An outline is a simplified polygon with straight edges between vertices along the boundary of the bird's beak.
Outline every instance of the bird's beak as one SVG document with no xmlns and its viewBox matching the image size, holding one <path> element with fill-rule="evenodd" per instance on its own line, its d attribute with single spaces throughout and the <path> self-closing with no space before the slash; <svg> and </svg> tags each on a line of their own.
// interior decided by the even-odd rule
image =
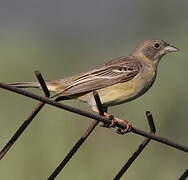
<svg viewBox="0 0 188 180">
<path fill-rule="evenodd" d="M 170 45 L 169 45 L 165 47 L 165 51 L 168 53 L 169 52 L 176 52 L 180 50 L 174 46 Z"/>
</svg>

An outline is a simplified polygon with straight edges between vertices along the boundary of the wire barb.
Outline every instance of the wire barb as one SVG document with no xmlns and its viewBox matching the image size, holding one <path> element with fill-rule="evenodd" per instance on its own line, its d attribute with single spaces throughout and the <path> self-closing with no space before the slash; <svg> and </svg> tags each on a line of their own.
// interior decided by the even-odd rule
<svg viewBox="0 0 188 180">
<path fill-rule="evenodd" d="M 98 112 L 99 110 L 99 115 L 100 115 L 104 116 L 104 112 L 100 98 L 98 93 L 95 89 L 95 91 L 93 91 L 93 95 L 97 106 Z"/>
<path fill-rule="evenodd" d="M 140 144 L 138 148 L 129 159 L 118 173 L 113 180 L 119 180 L 132 164 L 144 149 L 149 142 L 150 142 L 151 138 L 145 138 L 141 144 Z M 154 134 L 155 134 L 156 131 L 155 126 L 152 115 L 148 110 L 146 113 L 146 115 L 150 129 L 150 132 Z"/>
<path fill-rule="evenodd" d="M 95 119 L 83 134 L 81 137 L 76 143 L 66 156 L 64 159 L 53 172 L 48 178 L 48 180 L 52 180 L 55 179 L 58 174 L 62 171 L 65 166 L 70 160 L 72 157 L 78 150 L 84 142 L 93 131 L 98 124 L 100 122 L 96 120 Z M 93 94 L 95 100 L 97 105 L 98 110 L 100 115 L 104 115 L 104 113 L 100 99 L 99 95 L 98 95 L 97 91 L 94 91 Z"/>
<path fill-rule="evenodd" d="M 188 169 L 186 169 L 182 176 L 177 180 L 185 180 L 188 176 Z"/>
<path fill-rule="evenodd" d="M 50 93 L 43 78 L 40 72 L 38 71 L 36 71 L 34 72 L 39 82 L 44 93 L 46 97 L 50 97 Z"/>
<path fill-rule="evenodd" d="M 0 83 L 0 88 L 2 88 L 25 96 L 37 100 L 41 102 L 38 105 L 30 115 L 23 123 L 0 152 L 0 158 L 1 160 L 4 156 L 19 137 L 24 131 L 33 119 L 38 113 L 45 104 L 48 104 L 56 107 L 62 109 L 90 118 L 94 120 L 74 146 L 61 163 L 50 176 L 48 180 L 54 179 L 77 151 L 83 143 L 95 128 L 99 122 L 103 122 L 105 124 L 110 124 L 113 118 L 104 116 L 104 109 L 102 106 L 99 95 L 98 95 L 97 91 L 92 92 L 95 99 L 99 114 L 99 115 L 94 114 L 86 111 L 63 104 L 49 98 L 50 97 L 50 93 L 48 89 L 42 76 L 39 71 L 35 71 L 35 74 L 40 84 L 45 96 L 40 96 L 30 92 L 15 87 L 4 83 Z M 148 110 L 146 114 L 150 128 L 150 133 L 141 130 L 131 126 L 131 132 L 142 136 L 146 137 L 144 140 L 119 172 L 113 180 L 118 180 L 123 175 L 133 162 L 143 150 L 149 142 L 152 139 L 159 142 L 175 148 L 188 153 L 188 147 L 181 145 L 164 138 L 155 135 L 156 130 L 152 115 Z M 126 128 L 126 125 L 120 121 L 115 124 L 116 127 L 124 129 Z M 179 180 L 184 180 L 188 175 L 188 168 L 182 176 L 181 176 Z"/>
<path fill-rule="evenodd" d="M 18 94 L 25 95 L 23 96 L 29 97 L 36 100 L 44 102 L 47 104 L 72 112 L 86 117 L 100 121 L 104 123 L 109 123 L 111 122 L 110 118 L 105 117 L 101 116 L 73 107 L 57 102 L 49 98 L 40 96 L 30 92 L 12 86 L 4 83 L 0 83 L 0 87 L 7 90 L 14 92 Z M 139 135 L 147 137 L 159 142 L 175 148 L 185 152 L 188 152 L 188 147 L 171 141 L 165 138 L 155 135 L 152 134 L 141 130 L 132 126 L 131 128 L 131 132 Z M 117 127 L 126 128 L 125 125 L 121 123 L 117 123 L 116 125 Z"/>
<path fill-rule="evenodd" d="M 146 111 L 146 117 L 147 117 L 150 128 L 150 132 L 155 134 L 156 130 L 155 126 L 152 115 L 150 111 Z"/>
<path fill-rule="evenodd" d="M 28 117 L 22 124 L 10 139 L 8 142 L 3 148 L 0 153 L 0 160 L 2 159 L 12 146 L 17 140 L 28 126 L 34 118 L 42 108 L 45 104 L 45 102 L 40 102 L 36 108 L 34 108 L 34 109 L 30 115 Z M 35 71 L 35 74 L 40 83 L 44 93 L 46 97 L 50 96 L 50 94 L 48 90 L 44 80 L 42 76 L 39 71 Z"/>
</svg>

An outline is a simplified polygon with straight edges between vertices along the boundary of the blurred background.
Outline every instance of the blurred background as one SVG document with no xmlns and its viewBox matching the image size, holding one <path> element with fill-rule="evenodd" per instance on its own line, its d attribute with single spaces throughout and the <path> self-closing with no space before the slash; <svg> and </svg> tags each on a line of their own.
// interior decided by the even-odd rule
<svg viewBox="0 0 188 180">
<path fill-rule="evenodd" d="M 157 79 L 150 91 L 135 101 L 110 108 L 108 112 L 131 122 L 134 126 L 143 130 L 150 131 L 145 115 L 145 111 L 149 110 L 153 113 L 158 135 L 188 146 L 187 138 L 188 134 L 187 108 L 188 104 L 188 86 L 187 81 L 188 73 L 187 69 L 188 63 L 188 39 L 187 35 L 188 29 L 187 15 L 188 1 L 184 0 L 179 1 L 163 0 L 153 1 L 125 0 L 95 0 L 91 1 L 85 0 L 74 1 L 70 0 L 55 1 L 47 0 L 32 0 L 28 1 L 22 0 L 0 0 L 0 82 L 29 81 L 36 81 L 34 71 L 39 70 L 45 79 L 56 79 L 85 71 L 102 64 L 111 59 L 119 56 L 128 55 L 140 41 L 151 38 L 160 38 L 181 49 L 178 53 L 169 54 L 163 58 L 159 66 L 159 70 Z M 46 105 L 13 147 L 0 162 L 1 179 L 28 180 L 47 179 L 92 121 L 90 119 Z M 117 135 L 114 129 L 106 129 L 98 126 L 94 132 L 71 160 L 57 179 L 104 180 L 113 178 L 144 138 L 131 133 L 124 136 Z M 188 166 L 188 158 L 187 154 L 159 143 L 152 141 L 123 177 L 122 179 L 136 180 L 157 179 L 178 179 Z M 1 149 L 38 103 L 37 101 L 0 89 L 0 146 Z M 90 111 L 87 105 L 74 101 L 68 101 L 64 103 Z M 39 90 L 30 90 L 35 93 L 42 94 Z"/>
</svg>

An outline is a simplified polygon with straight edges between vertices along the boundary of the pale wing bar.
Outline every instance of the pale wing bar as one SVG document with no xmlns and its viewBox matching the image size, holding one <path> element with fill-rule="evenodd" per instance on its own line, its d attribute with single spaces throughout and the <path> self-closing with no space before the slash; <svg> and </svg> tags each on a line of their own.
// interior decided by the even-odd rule
<svg viewBox="0 0 188 180">
<path fill-rule="evenodd" d="M 113 66 L 106 66 L 99 68 L 101 69 L 96 69 L 85 74 L 77 79 L 62 92 L 58 95 L 64 96 L 82 93 L 86 93 L 91 91 L 107 87 L 117 83 L 125 82 L 130 80 L 136 76 L 140 69 L 140 63 L 132 63 L 128 62 L 130 63 L 121 63 L 118 67 L 117 65 Z"/>
</svg>

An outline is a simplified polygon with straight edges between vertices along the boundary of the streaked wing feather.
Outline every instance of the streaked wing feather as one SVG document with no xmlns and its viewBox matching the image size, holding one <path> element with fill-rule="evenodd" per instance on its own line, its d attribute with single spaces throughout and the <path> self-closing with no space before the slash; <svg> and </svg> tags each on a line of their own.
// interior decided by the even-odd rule
<svg viewBox="0 0 188 180">
<path fill-rule="evenodd" d="M 103 88 L 119 83 L 128 81 L 134 78 L 138 73 L 141 67 L 141 66 L 140 62 L 131 57 L 126 57 L 122 58 L 121 56 L 121 60 L 113 60 L 103 66 L 96 69 L 90 71 L 84 74 L 80 77 L 74 81 L 68 86 L 67 86 L 63 92 L 59 93 L 59 95 L 63 96 L 67 96 L 76 94 L 85 93 L 95 90 Z"/>
</svg>

